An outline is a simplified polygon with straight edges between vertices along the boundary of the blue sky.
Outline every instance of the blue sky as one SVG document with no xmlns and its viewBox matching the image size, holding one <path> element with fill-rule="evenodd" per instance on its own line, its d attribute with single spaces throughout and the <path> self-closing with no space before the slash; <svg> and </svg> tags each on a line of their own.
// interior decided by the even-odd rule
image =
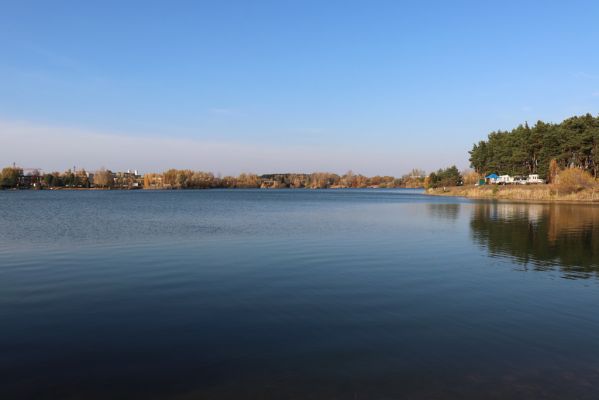
<svg viewBox="0 0 599 400">
<path fill-rule="evenodd" d="M 403 174 L 413 167 L 431 170 L 453 163 L 467 167 L 467 150 L 491 130 L 511 128 L 525 121 L 558 121 L 573 114 L 599 113 L 599 2 L 554 2 L 296 1 L 206 1 L 134 2 L 0 1 L 0 134 L 5 145 L 0 145 L 0 162 L 60 170 L 72 166 L 159 170 L 169 167 L 202 169 L 220 173 L 328 170 L 341 173 L 349 169 L 367 174 Z M 135 147 L 135 155 L 122 148 Z"/>
</svg>

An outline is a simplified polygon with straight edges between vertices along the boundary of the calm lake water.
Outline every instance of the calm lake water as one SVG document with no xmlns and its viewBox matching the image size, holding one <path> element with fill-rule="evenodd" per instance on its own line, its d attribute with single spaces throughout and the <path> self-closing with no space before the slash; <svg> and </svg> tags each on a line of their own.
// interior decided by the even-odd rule
<svg viewBox="0 0 599 400">
<path fill-rule="evenodd" d="M 530 399 L 599 399 L 599 208 L 595 206 L 499 203 L 425 196 L 414 190 L 352 190 L 306 191 L 214 190 L 210 191 L 112 192 L 0 192 L 0 398 L 116 399 L 120 398 L 225 399 Z"/>
</svg>

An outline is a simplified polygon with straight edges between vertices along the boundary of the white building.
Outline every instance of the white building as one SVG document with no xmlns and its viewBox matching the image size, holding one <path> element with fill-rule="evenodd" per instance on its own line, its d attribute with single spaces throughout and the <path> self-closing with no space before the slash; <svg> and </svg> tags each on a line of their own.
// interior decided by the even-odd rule
<svg viewBox="0 0 599 400">
<path fill-rule="evenodd" d="M 532 174 L 528 176 L 527 181 L 526 179 L 527 184 L 541 184 L 546 182 L 542 179 L 540 179 L 538 174 Z"/>
</svg>

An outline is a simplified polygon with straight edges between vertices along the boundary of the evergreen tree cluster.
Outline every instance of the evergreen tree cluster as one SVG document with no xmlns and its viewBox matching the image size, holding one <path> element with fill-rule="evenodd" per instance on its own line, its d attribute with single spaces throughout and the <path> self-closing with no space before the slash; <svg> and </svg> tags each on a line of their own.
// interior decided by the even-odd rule
<svg viewBox="0 0 599 400">
<path fill-rule="evenodd" d="M 438 188 L 436 187 L 457 186 L 461 186 L 463 183 L 463 178 L 459 171 L 455 165 L 453 166 L 433 172 L 428 176 L 427 181 L 427 187 Z"/>
<path fill-rule="evenodd" d="M 559 168 L 579 168 L 588 172 L 597 177 L 599 173 L 599 117 L 594 117 L 590 114 L 575 116 L 556 124 L 539 121 L 532 127 L 527 124 L 521 125 L 510 131 L 496 131 L 489 134 L 488 139 L 475 144 L 470 152 L 470 163 L 477 173 L 484 174 L 494 173 L 501 174 L 517 175 L 538 174 L 543 178 L 547 178 L 551 160 L 555 159 Z"/>
</svg>

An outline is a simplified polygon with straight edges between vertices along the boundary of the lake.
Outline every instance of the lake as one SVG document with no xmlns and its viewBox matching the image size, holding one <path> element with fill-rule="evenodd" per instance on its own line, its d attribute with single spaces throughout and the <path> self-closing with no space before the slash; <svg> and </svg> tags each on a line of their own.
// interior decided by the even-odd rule
<svg viewBox="0 0 599 400">
<path fill-rule="evenodd" d="M 591 205 L 524 204 L 426 196 L 417 190 L 207 190 L 203 191 L 40 191 L 0 192 L 0 388 L 3 399 L 131 399 L 506 399 L 599 399 L 599 207 Z"/>
</svg>

